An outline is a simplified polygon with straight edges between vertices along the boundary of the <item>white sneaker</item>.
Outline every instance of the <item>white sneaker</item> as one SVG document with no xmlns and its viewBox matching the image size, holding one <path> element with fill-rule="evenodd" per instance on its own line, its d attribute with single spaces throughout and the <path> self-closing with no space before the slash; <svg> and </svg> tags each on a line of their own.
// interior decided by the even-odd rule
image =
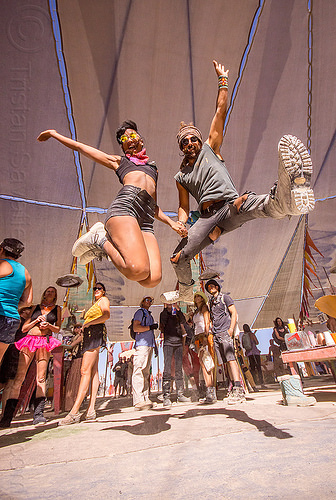
<svg viewBox="0 0 336 500">
<path fill-rule="evenodd" d="M 315 205 L 314 193 L 310 186 L 312 171 L 312 162 L 308 151 L 304 145 L 297 137 L 290 135 L 285 135 L 280 140 L 278 145 L 279 161 L 279 183 L 283 177 L 287 175 L 290 180 L 291 199 L 288 200 L 290 205 L 289 214 L 296 215 L 305 214 L 313 210 Z M 280 187 L 278 183 L 278 188 Z"/>
<path fill-rule="evenodd" d="M 90 250 L 81 255 L 78 259 L 78 263 L 81 265 L 85 265 L 89 263 L 91 261 L 96 258 L 97 260 L 102 261 L 103 258 L 106 258 L 107 260 L 111 260 L 109 256 L 102 250 L 98 247 L 91 250 Z"/>
<path fill-rule="evenodd" d="M 103 244 L 107 241 L 106 233 L 104 225 L 100 222 L 95 223 L 89 231 L 76 240 L 73 246 L 72 251 L 72 256 L 79 257 L 91 250 L 98 250 L 102 251 Z"/>
</svg>

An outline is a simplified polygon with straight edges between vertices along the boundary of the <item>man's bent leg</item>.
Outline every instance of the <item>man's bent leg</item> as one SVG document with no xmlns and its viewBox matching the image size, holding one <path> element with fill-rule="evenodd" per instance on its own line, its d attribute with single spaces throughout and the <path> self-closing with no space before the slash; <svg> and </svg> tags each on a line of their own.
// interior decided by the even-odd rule
<svg viewBox="0 0 336 500">
<path fill-rule="evenodd" d="M 217 213 L 212 216 L 206 217 L 200 217 L 194 225 L 189 229 L 187 237 L 182 239 L 181 241 L 174 251 L 171 260 L 173 266 L 179 283 L 179 293 L 169 292 L 162 294 L 162 300 L 166 302 L 175 302 L 180 300 L 188 302 L 193 302 L 193 284 L 191 268 L 191 260 L 202 250 L 211 244 L 213 240 L 208 236 L 217 225 L 218 214 Z"/>
<path fill-rule="evenodd" d="M 310 183 L 312 172 L 312 163 L 308 151 L 302 142 L 294 136 L 286 135 L 280 139 L 278 147 L 279 160 L 278 173 L 278 179 L 268 195 L 257 195 L 254 193 L 248 193 L 246 200 L 237 206 L 231 205 L 230 212 L 220 225 L 223 232 L 229 232 L 239 227 L 246 222 L 257 218 L 270 217 L 277 219 L 281 219 L 287 216 L 305 214 L 314 209 L 315 202 L 313 191 L 310 187 Z"/>
</svg>

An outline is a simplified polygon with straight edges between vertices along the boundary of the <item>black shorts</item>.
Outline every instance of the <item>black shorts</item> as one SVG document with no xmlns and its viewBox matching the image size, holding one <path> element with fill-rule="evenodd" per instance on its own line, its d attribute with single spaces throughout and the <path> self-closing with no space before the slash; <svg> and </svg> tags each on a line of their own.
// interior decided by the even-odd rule
<svg viewBox="0 0 336 500">
<path fill-rule="evenodd" d="M 88 327 L 84 327 L 83 336 L 83 340 L 81 346 L 81 354 L 89 350 L 95 349 L 98 347 L 106 347 L 107 332 L 105 324 L 101 323 L 103 324 L 91 325 Z"/>
<path fill-rule="evenodd" d="M 119 192 L 117 196 L 108 209 L 105 221 L 105 225 L 108 220 L 112 217 L 119 216 L 133 216 L 137 221 L 142 231 L 150 232 L 154 234 L 153 224 L 156 206 L 155 200 L 143 189 L 130 185 L 125 185 Z"/>
<path fill-rule="evenodd" d="M 18 329 L 20 324 L 20 320 L 12 317 L 8 317 L 6 316 L 0 315 L 0 342 L 8 344 L 13 344 L 15 341 L 15 336 L 16 332 Z"/>
</svg>

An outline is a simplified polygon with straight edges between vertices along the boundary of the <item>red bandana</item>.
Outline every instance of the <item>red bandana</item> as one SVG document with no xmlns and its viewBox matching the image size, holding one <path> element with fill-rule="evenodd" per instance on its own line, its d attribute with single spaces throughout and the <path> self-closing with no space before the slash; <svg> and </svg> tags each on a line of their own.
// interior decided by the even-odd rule
<svg viewBox="0 0 336 500">
<path fill-rule="evenodd" d="M 146 154 L 146 150 L 144 147 L 139 153 L 135 153 L 131 156 L 130 154 L 126 154 L 126 158 L 127 156 L 134 164 L 139 165 L 141 164 L 142 165 L 146 164 L 149 159 L 149 158 Z"/>
</svg>

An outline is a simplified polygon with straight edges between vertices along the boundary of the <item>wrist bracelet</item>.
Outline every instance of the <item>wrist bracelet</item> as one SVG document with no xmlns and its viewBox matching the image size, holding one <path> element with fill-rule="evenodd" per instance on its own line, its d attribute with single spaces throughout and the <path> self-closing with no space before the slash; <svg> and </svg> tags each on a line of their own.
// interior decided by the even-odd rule
<svg viewBox="0 0 336 500">
<path fill-rule="evenodd" d="M 223 88 L 228 89 L 228 77 L 223 75 L 219 75 L 221 76 L 218 76 L 218 88 L 221 89 Z"/>
<path fill-rule="evenodd" d="M 180 220 L 177 221 L 180 223 L 185 227 L 186 227 L 186 223 Z"/>
</svg>

